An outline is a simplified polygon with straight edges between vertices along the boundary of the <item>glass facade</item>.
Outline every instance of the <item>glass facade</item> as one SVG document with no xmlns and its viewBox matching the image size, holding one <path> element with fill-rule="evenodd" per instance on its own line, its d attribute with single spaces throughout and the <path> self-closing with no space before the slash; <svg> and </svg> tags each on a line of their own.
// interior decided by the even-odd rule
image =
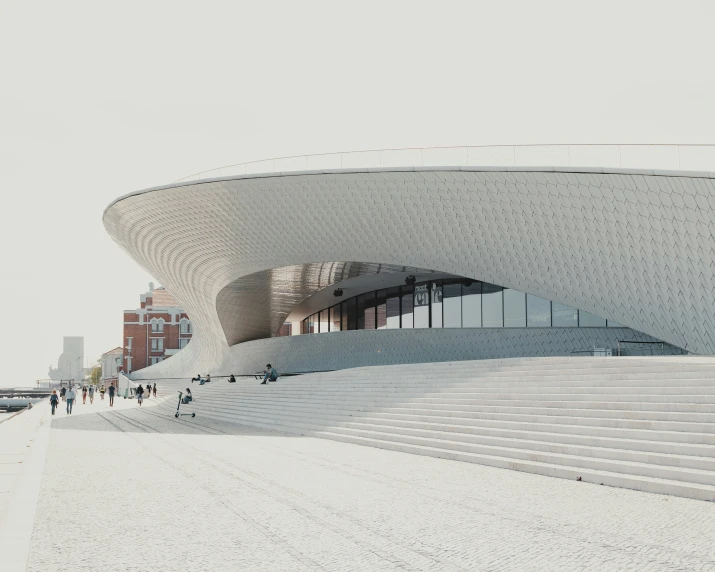
<svg viewBox="0 0 715 572">
<path fill-rule="evenodd" d="M 301 326 L 301 333 L 319 333 L 367 329 L 456 328 L 490 328 L 611 327 L 625 327 L 587 312 L 525 293 L 492 284 L 466 279 L 433 281 L 369 292 L 348 299 L 305 318 Z"/>
</svg>

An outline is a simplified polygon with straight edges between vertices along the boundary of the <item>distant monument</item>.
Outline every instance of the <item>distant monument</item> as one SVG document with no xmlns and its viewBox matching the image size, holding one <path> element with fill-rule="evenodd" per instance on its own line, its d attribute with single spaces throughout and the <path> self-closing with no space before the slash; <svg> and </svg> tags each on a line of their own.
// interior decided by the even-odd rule
<svg viewBox="0 0 715 572">
<path fill-rule="evenodd" d="M 63 338 L 63 351 L 58 360 L 58 364 L 57 368 L 49 367 L 48 376 L 54 381 L 75 379 L 77 381 L 81 380 L 84 375 L 84 337 L 69 337 L 67 336 Z"/>
</svg>

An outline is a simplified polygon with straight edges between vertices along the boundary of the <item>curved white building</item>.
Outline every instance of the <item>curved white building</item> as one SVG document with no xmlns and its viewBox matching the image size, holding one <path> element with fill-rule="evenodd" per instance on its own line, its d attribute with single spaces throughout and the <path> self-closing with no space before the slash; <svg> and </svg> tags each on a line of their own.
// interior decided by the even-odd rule
<svg viewBox="0 0 715 572">
<path fill-rule="evenodd" d="M 715 353 L 715 239 L 715 154 L 712 147 L 547 146 L 515 148 L 462 148 L 441 150 L 401 150 L 296 158 L 233 167 L 227 177 L 223 170 L 121 197 L 105 210 L 104 225 L 113 238 L 177 297 L 191 317 L 195 333 L 191 344 L 171 359 L 141 371 L 136 376 L 253 372 L 271 361 L 283 371 L 318 371 L 365 365 L 526 356 L 571 355 L 599 348 L 617 348 L 620 342 L 664 342 L 642 346 L 667 353 Z M 299 335 L 276 337 L 287 319 Z M 546 158 L 563 167 L 542 167 Z"/>
</svg>

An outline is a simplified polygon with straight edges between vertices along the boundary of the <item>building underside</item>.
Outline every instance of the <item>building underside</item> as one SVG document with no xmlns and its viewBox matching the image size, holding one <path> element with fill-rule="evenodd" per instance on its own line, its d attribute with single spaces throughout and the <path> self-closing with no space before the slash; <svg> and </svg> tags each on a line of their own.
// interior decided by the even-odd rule
<svg viewBox="0 0 715 572">
<path fill-rule="evenodd" d="M 583 353 L 595 348 L 614 348 L 623 340 L 672 353 L 712 354 L 715 348 L 714 277 L 715 181 L 708 174 L 582 171 L 425 168 L 407 170 L 303 172 L 212 179 L 150 189 L 120 198 L 106 209 L 103 223 L 113 239 L 175 295 L 192 319 L 194 334 L 191 344 L 170 359 L 137 373 L 136 378 L 254 372 L 270 361 L 284 371 L 312 371 L 365 365 Z M 299 335 L 276 337 L 287 320 Z"/>
</svg>

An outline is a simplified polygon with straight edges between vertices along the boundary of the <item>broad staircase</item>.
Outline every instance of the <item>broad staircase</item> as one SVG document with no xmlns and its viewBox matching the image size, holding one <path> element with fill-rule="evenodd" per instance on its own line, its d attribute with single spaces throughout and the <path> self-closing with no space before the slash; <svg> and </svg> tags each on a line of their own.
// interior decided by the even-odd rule
<svg viewBox="0 0 715 572">
<path fill-rule="evenodd" d="M 197 412 L 196 422 L 208 418 L 387 449 L 638 490 L 715 501 L 715 359 L 694 357 L 602 358 L 531 358 L 369 367 L 283 378 L 266 385 L 242 377 L 235 385 L 220 381 L 192 388 L 196 400 L 187 410 Z"/>
</svg>

